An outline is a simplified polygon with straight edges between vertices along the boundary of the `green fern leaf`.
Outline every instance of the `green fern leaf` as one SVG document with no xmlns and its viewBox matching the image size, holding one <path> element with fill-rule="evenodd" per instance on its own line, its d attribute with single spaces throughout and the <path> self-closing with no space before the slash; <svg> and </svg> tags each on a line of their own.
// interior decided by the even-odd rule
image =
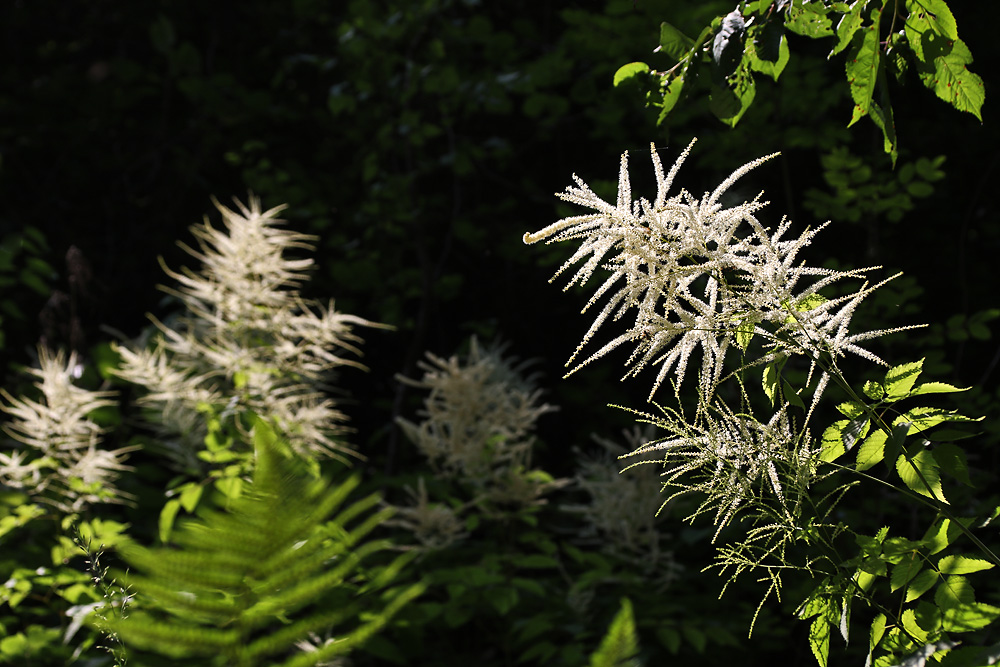
<svg viewBox="0 0 1000 667">
<path fill-rule="evenodd" d="M 132 571 L 121 578 L 135 594 L 132 613 L 101 628 L 119 636 L 127 647 L 176 658 L 204 658 L 203 664 L 251 667 L 258 665 L 308 666 L 355 649 L 386 624 L 403 605 L 424 591 L 422 582 L 389 589 L 411 556 L 403 555 L 371 573 L 361 567 L 362 561 L 393 546 L 387 541 L 361 541 L 392 513 L 389 509 L 371 513 L 379 498 L 373 495 L 347 505 L 348 498 L 359 483 L 357 475 L 332 488 L 325 481 L 309 476 L 303 464 L 263 421 L 258 420 L 253 430 L 257 471 L 238 497 L 228 499 L 227 510 L 206 511 L 201 520 L 182 522 L 174 532 L 175 545 L 152 549 L 129 543 L 120 552 Z M 338 640 L 304 652 L 295 647 L 318 634 L 334 631 Z"/>
</svg>

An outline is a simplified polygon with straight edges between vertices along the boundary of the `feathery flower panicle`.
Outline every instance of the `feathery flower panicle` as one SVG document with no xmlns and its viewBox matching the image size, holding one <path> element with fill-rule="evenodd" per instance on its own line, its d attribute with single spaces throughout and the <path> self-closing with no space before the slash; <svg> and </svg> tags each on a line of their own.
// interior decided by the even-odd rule
<svg viewBox="0 0 1000 667">
<path fill-rule="evenodd" d="M 849 352 L 880 361 L 857 343 L 903 328 L 850 335 L 847 328 L 857 304 L 876 287 L 864 287 L 852 296 L 825 302 L 817 291 L 839 280 L 861 276 L 872 269 L 841 271 L 805 266 L 796 258 L 822 227 L 806 230 L 797 238 L 784 238 L 792 224 L 784 218 L 773 232 L 761 224 L 755 215 L 766 203 L 757 198 L 730 208 L 722 207 L 720 198 L 741 176 L 778 154 L 758 158 L 737 169 L 714 190 L 697 199 L 685 190 L 667 197 L 679 169 L 692 148 L 693 140 L 666 174 L 654 147 L 650 148 L 657 185 L 656 200 L 632 199 L 627 152 L 621 158 L 617 199 L 614 205 L 600 199 L 579 177 L 559 198 L 593 209 L 597 213 L 568 217 L 523 238 L 525 243 L 579 240 L 579 249 L 557 270 L 553 280 L 571 267 L 582 262 L 565 287 L 586 283 L 600 267 L 611 272 L 586 304 L 584 311 L 608 297 L 567 365 L 575 364 L 567 375 L 624 344 L 633 345 L 625 377 L 634 376 L 648 366 L 659 366 L 649 400 L 672 370 L 680 386 L 696 348 L 701 348 L 699 383 L 703 397 L 710 398 L 723 376 L 727 352 L 750 332 L 777 344 L 786 353 L 807 355 L 814 366 L 821 351 L 835 358 Z M 579 362 L 581 351 L 606 322 L 622 319 L 634 309 L 635 315 L 628 329 Z M 824 372 L 819 383 L 824 386 L 828 378 Z"/>
<path fill-rule="evenodd" d="M 668 585 L 677 577 L 679 566 L 675 561 L 673 551 L 663 547 L 670 536 L 661 531 L 660 521 L 663 517 L 664 503 L 660 500 L 662 465 L 640 465 L 640 463 L 660 463 L 656 455 L 630 455 L 656 439 L 654 427 L 635 426 L 622 432 L 623 445 L 617 441 L 593 435 L 593 440 L 602 447 L 602 455 L 583 458 L 573 482 L 589 496 L 588 502 L 563 508 L 582 516 L 586 526 L 578 533 L 577 542 L 598 545 L 601 550 L 632 564 L 646 576 L 663 586 Z"/>
<path fill-rule="evenodd" d="M 262 211 L 259 199 L 251 198 L 248 205 L 237 202 L 238 212 L 215 203 L 223 218 L 224 229 L 216 229 L 207 221 L 192 228 L 199 249 L 181 246 L 202 263 L 200 271 L 163 269 L 179 286 L 163 289 L 181 300 L 186 312 L 169 325 L 152 318 L 159 334 L 148 348 L 120 348 L 122 360 L 119 376 L 148 390 L 142 400 L 160 420 L 160 434 L 181 466 L 196 463 L 196 452 L 205 435 L 202 412 L 208 405 L 226 410 L 247 409 L 275 420 L 283 435 L 299 453 L 313 458 L 353 452 L 341 441 L 346 417 L 325 393 L 336 369 L 344 366 L 365 367 L 347 355 L 360 355 L 355 327 L 385 327 L 358 317 L 337 312 L 332 301 L 326 305 L 302 299 L 297 288 L 307 279 L 314 260 L 287 258 L 288 251 L 312 249 L 313 237 L 280 228 L 277 215 L 284 207 Z"/>
<path fill-rule="evenodd" d="M 472 485 L 485 497 L 497 503 L 524 505 L 538 504 L 543 494 L 563 484 L 539 470 L 530 470 L 530 457 L 535 423 L 540 416 L 557 408 L 540 402 L 541 393 L 523 373 L 525 365 L 503 356 L 503 346 L 484 350 L 473 337 L 467 359 L 461 360 L 456 356 L 446 359 L 427 353 L 428 362 L 418 363 L 425 375 L 418 381 L 399 376 L 401 382 L 430 391 L 419 414 L 423 421 L 417 424 L 401 418 L 396 419 L 407 438 L 417 446 L 435 469 L 445 476 L 462 480 Z"/>
<path fill-rule="evenodd" d="M 662 408 L 660 415 L 637 413 L 646 421 L 666 431 L 665 435 L 634 451 L 631 455 L 649 457 L 663 468 L 662 480 L 665 488 L 677 489 L 668 499 L 690 492 L 704 494 L 700 505 L 687 519 L 692 520 L 701 514 L 712 513 L 717 534 L 743 510 L 765 504 L 778 506 L 785 517 L 798 517 L 801 503 L 815 477 L 819 449 L 810 447 L 811 438 L 808 431 L 795 434 L 785 406 L 764 423 L 747 413 L 735 413 L 727 406 L 718 402 L 690 423 L 680 412 Z"/>
<path fill-rule="evenodd" d="M 464 507 L 456 509 L 444 503 L 431 503 L 426 487 L 424 478 L 420 476 L 416 492 L 412 487 L 405 487 L 412 502 L 407 505 L 395 507 L 396 514 L 386 522 L 386 526 L 398 526 L 411 533 L 419 541 L 421 548 L 428 550 L 444 549 L 466 538 L 468 534 L 460 514 Z"/>
<path fill-rule="evenodd" d="M 78 365 L 75 353 L 68 356 L 61 351 L 54 355 L 42 346 L 38 351 L 39 368 L 28 371 L 40 380 L 34 384 L 41 393 L 41 399 L 17 398 L 0 388 L 0 394 L 5 399 L 0 408 L 13 418 L 3 426 L 4 432 L 23 446 L 19 449 L 0 453 L 0 483 L 10 487 L 24 489 L 27 493 L 66 512 L 76 512 L 90 504 L 100 502 L 122 502 L 125 496 L 113 485 L 120 473 L 130 469 L 123 463 L 130 448 L 110 450 L 100 448 L 103 429 L 88 417 L 95 410 L 115 404 L 114 392 L 92 391 L 73 385 L 74 372 Z"/>
</svg>

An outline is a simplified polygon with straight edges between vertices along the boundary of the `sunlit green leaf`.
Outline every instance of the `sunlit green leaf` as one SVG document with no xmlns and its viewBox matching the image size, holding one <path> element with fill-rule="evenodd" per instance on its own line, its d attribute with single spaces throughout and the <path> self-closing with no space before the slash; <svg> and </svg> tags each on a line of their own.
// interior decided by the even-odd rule
<svg viewBox="0 0 1000 667">
<path fill-rule="evenodd" d="M 777 81 L 790 59 L 790 53 L 786 36 L 781 26 L 770 22 L 761 30 L 754 32 L 754 39 L 747 44 L 747 52 L 749 59 L 749 64 L 752 70 L 760 72 Z"/>
<path fill-rule="evenodd" d="M 836 28 L 835 33 L 838 41 L 831 52 L 831 56 L 837 54 L 844 50 L 850 43 L 854 35 L 861 26 L 863 21 L 862 16 L 862 11 L 867 3 L 863 2 L 855 2 L 849 11 L 842 16 Z"/>
<path fill-rule="evenodd" d="M 913 491 L 922 495 L 947 503 L 940 482 L 939 466 L 931 452 L 927 450 L 921 450 L 910 456 L 900 455 L 896 463 L 896 469 L 902 481 Z"/>
<path fill-rule="evenodd" d="M 821 667 L 827 667 L 828 662 L 831 628 L 830 623 L 824 615 L 820 615 L 811 623 L 809 634 L 809 641 L 810 647 L 820 666 Z"/>
<path fill-rule="evenodd" d="M 939 393 L 949 393 L 966 391 L 970 388 L 960 388 L 950 384 L 941 382 L 931 382 L 918 385 L 911 390 L 908 396 L 916 396 L 924 394 Z"/>
<path fill-rule="evenodd" d="M 890 400 L 896 400 L 908 396 L 911 390 L 919 377 L 922 369 L 923 359 L 913 362 L 907 363 L 892 367 L 885 375 L 884 386 L 887 391 L 887 398 Z"/>
<path fill-rule="evenodd" d="M 639 76 L 649 73 L 650 69 L 646 63 L 640 62 L 633 62 L 622 66 L 614 73 L 613 85 L 616 87 L 625 81 L 633 78 Z"/>
<path fill-rule="evenodd" d="M 911 15 L 911 19 L 923 19 L 937 32 L 951 40 L 958 40 L 957 24 L 950 9 L 944 0 L 906 0 L 906 6 Z"/>
<path fill-rule="evenodd" d="M 939 580 L 939 576 L 935 570 L 924 570 L 915 576 L 907 590 L 905 601 L 908 603 L 920 597 L 934 586 L 935 583 Z"/>
<path fill-rule="evenodd" d="M 966 68 L 972 61 L 971 53 L 961 40 L 956 40 L 947 54 L 934 58 L 934 73 L 920 76 L 924 83 L 936 93 L 939 98 L 949 103 L 958 110 L 969 112 L 982 122 L 981 108 L 985 100 L 985 88 L 983 79 Z"/>
<path fill-rule="evenodd" d="M 869 113 L 875 88 L 878 78 L 878 72 L 880 65 L 879 35 L 877 24 L 868 27 L 854 35 L 847 55 L 846 66 L 846 72 L 854 107 L 849 127 Z"/>
<path fill-rule="evenodd" d="M 990 569 L 994 567 L 993 563 L 977 557 L 962 555 L 948 555 L 939 560 L 938 567 L 939 571 L 943 574 L 965 574 Z"/>
<path fill-rule="evenodd" d="M 674 60 L 679 61 L 683 59 L 691 50 L 695 43 L 693 39 L 687 36 L 679 30 L 667 22 L 662 22 L 660 28 L 660 49 Z"/>
<path fill-rule="evenodd" d="M 887 436 L 884 431 L 879 430 L 874 432 L 866 438 L 858 448 L 856 468 L 859 471 L 867 470 L 883 460 L 884 456 L 884 452 Z"/>
<path fill-rule="evenodd" d="M 892 568 L 890 577 L 891 591 L 893 592 L 906 585 L 915 577 L 920 573 L 922 563 L 920 559 L 914 555 L 913 557 L 907 558 L 896 564 Z"/>
<path fill-rule="evenodd" d="M 903 611 L 901 618 L 901 623 L 909 635 L 913 637 L 918 643 L 926 643 L 928 638 L 928 634 L 924 629 L 920 627 L 915 618 L 915 608 L 908 608 Z"/>
<path fill-rule="evenodd" d="M 786 29 L 801 35 L 814 38 L 830 36 L 834 34 L 831 20 L 828 15 L 828 9 L 822 1 L 792 2 L 788 9 L 787 18 L 785 22 Z"/>
</svg>

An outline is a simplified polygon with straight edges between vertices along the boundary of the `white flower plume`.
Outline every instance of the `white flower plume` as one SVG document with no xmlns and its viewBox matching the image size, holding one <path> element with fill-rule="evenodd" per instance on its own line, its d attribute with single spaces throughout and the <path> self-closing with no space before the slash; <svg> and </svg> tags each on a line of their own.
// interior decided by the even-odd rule
<svg viewBox="0 0 1000 667">
<path fill-rule="evenodd" d="M 625 377 L 634 376 L 648 366 L 660 366 L 649 399 L 672 370 L 679 386 L 695 349 L 701 348 L 700 382 L 704 397 L 710 396 L 721 379 L 727 351 L 744 338 L 761 335 L 790 354 L 807 354 L 814 365 L 820 351 L 835 358 L 848 351 L 881 362 L 857 343 L 898 329 L 850 334 L 847 327 L 858 303 L 876 287 L 864 287 L 855 294 L 830 302 L 819 296 L 818 290 L 844 278 L 859 277 L 876 268 L 842 271 L 806 266 L 798 261 L 798 254 L 822 228 L 808 229 L 796 238 L 785 239 L 791 223 L 784 218 L 774 231 L 763 226 L 754 214 L 766 204 L 760 198 L 724 209 L 719 199 L 740 177 L 778 154 L 758 158 L 737 169 L 714 190 L 698 199 L 685 190 L 667 197 L 679 169 L 692 148 L 693 140 L 666 174 L 653 145 L 651 155 L 657 183 L 656 200 L 633 200 L 628 170 L 628 152 L 622 155 L 616 204 L 601 199 L 575 174 L 576 185 L 557 195 L 564 200 L 594 209 L 597 213 L 568 217 L 523 238 L 525 243 L 579 240 L 579 249 L 557 270 L 553 280 L 572 266 L 582 262 L 565 287 L 586 283 L 599 267 L 611 272 L 585 306 L 584 312 L 606 296 L 606 301 L 566 366 L 576 363 L 567 375 L 625 343 L 634 345 Z M 635 316 L 627 330 L 578 362 L 582 350 L 605 322 L 621 319 L 634 310 Z"/>
<path fill-rule="evenodd" d="M 12 418 L 2 429 L 23 447 L 19 449 L 0 452 L 0 484 L 23 489 L 29 494 L 66 512 L 79 511 L 89 504 L 101 502 L 122 502 L 125 496 L 113 484 L 121 472 L 129 469 L 124 463 L 127 453 L 135 448 L 105 449 L 100 447 L 104 429 L 88 417 L 97 409 L 114 405 L 114 392 L 92 391 L 73 384 L 78 362 L 75 353 L 68 356 L 62 352 L 53 354 L 43 347 L 39 349 L 39 368 L 28 371 L 39 379 L 35 384 L 41 395 L 38 400 L 15 397 L 1 388 L 0 393 L 5 400 L 0 406 Z"/>
<path fill-rule="evenodd" d="M 343 366 L 364 367 L 349 355 L 360 356 L 355 326 L 384 327 L 361 318 L 335 311 L 333 301 L 327 305 L 302 299 L 297 288 L 307 279 L 314 260 L 287 257 L 290 250 L 311 249 L 314 238 L 281 228 L 277 216 L 284 206 L 262 211 L 259 199 L 251 198 L 247 206 L 237 201 L 238 212 L 215 203 L 222 216 L 225 229 L 216 229 L 207 221 L 191 229 L 198 242 L 198 250 L 182 246 L 201 263 L 200 271 L 163 269 L 179 286 L 163 289 L 181 299 L 186 312 L 168 325 L 153 318 L 159 334 L 150 347 L 133 350 L 119 348 L 123 362 L 118 375 L 149 390 L 142 399 L 160 421 L 160 436 L 180 466 L 198 466 L 196 453 L 204 438 L 204 420 L 200 413 L 206 405 L 247 409 L 273 419 L 297 452 L 311 457 L 337 455 L 352 451 L 340 440 L 346 418 L 326 392 L 335 370 Z"/>
</svg>

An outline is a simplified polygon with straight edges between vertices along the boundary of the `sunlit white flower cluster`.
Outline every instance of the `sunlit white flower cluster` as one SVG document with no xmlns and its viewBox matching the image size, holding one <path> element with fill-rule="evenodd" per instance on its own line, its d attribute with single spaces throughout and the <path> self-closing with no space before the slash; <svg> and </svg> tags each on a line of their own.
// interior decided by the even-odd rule
<svg viewBox="0 0 1000 667">
<path fill-rule="evenodd" d="M 778 411 L 764 424 L 748 413 L 736 413 L 723 403 L 718 402 L 691 421 L 679 412 L 662 408 L 660 414 L 643 414 L 644 419 L 664 430 L 666 434 L 637 449 L 634 455 L 655 460 L 665 486 L 675 490 L 674 495 L 693 492 L 701 494 L 701 505 L 689 516 L 690 520 L 703 513 L 712 513 L 717 535 L 746 506 L 759 507 L 758 498 L 769 496 L 767 503 L 780 509 L 781 516 L 788 518 L 798 514 L 798 507 L 815 477 L 819 449 L 812 446 L 809 431 L 796 433 L 785 408 Z"/>
<path fill-rule="evenodd" d="M 47 502 L 66 512 L 78 511 L 92 503 L 121 501 L 124 497 L 113 485 L 121 471 L 130 469 L 123 463 L 130 448 L 111 450 L 100 447 L 104 429 L 89 417 L 95 410 L 114 405 L 113 392 L 91 391 L 75 385 L 74 380 L 78 363 L 75 354 L 51 353 L 43 347 L 39 349 L 39 368 L 28 371 L 39 379 L 35 385 L 41 394 L 39 400 L 15 397 L 5 390 L 0 391 L 5 400 L 0 407 L 13 418 L 2 429 L 21 446 L 17 449 L 0 452 L 0 483 L 11 488 L 23 489 L 34 499 Z"/>
<path fill-rule="evenodd" d="M 634 345 L 625 377 L 636 375 L 647 366 L 660 366 L 649 399 L 673 369 L 678 385 L 683 381 L 692 353 L 700 346 L 702 355 L 699 384 L 705 397 L 711 396 L 723 376 L 726 353 L 737 344 L 742 350 L 754 335 L 762 336 L 785 354 L 805 354 L 814 365 L 821 351 L 835 358 L 849 352 L 882 362 L 858 343 L 889 331 L 850 334 L 847 327 L 859 302 L 876 287 L 865 287 L 853 294 L 829 301 L 819 295 L 819 290 L 845 278 L 858 277 L 875 268 L 839 271 L 800 264 L 797 256 L 822 227 L 805 231 L 796 238 L 785 239 L 792 223 L 784 219 L 773 231 L 763 226 L 754 214 L 766 204 L 759 198 L 725 209 L 719 200 L 740 177 L 775 155 L 759 158 L 737 169 L 713 191 L 698 199 L 685 190 L 667 197 L 677 173 L 694 142 L 681 155 L 666 174 L 654 147 L 651 153 L 657 184 L 657 198 L 633 200 L 628 171 L 628 152 L 621 159 L 617 199 L 614 204 L 603 201 L 580 178 L 559 197 L 598 212 L 563 219 L 537 232 L 524 235 L 525 243 L 579 240 L 581 245 L 556 273 L 553 279 L 575 264 L 583 262 L 565 287 L 587 282 L 599 267 L 611 272 L 586 304 L 585 311 L 605 296 L 609 297 L 567 365 L 574 363 L 584 347 L 606 321 L 621 319 L 634 308 L 635 317 L 628 329 L 578 363 L 570 373 L 625 343 Z M 818 395 L 829 378 L 822 373 Z"/>
<path fill-rule="evenodd" d="M 314 260 L 288 258 L 289 251 L 309 249 L 314 238 L 279 227 L 277 215 L 283 207 L 262 211 L 259 200 L 251 199 L 248 206 L 238 202 L 238 212 L 216 204 L 223 217 L 224 229 L 216 229 L 207 222 L 192 229 L 200 248 L 186 250 L 203 264 L 199 272 L 165 270 L 179 285 L 165 290 L 183 302 L 185 313 L 169 324 L 154 320 L 159 335 L 147 346 L 121 347 L 120 376 L 149 390 L 142 399 L 160 421 L 160 439 L 172 448 L 175 459 L 182 465 L 190 465 L 203 438 L 205 419 L 198 411 L 248 409 L 275 421 L 295 450 L 312 457 L 333 455 L 350 450 L 339 440 L 345 417 L 325 392 L 336 368 L 362 365 L 345 354 L 360 355 L 355 326 L 379 326 L 362 318 L 337 312 L 332 302 L 326 305 L 304 300 L 298 290 Z"/>
</svg>

